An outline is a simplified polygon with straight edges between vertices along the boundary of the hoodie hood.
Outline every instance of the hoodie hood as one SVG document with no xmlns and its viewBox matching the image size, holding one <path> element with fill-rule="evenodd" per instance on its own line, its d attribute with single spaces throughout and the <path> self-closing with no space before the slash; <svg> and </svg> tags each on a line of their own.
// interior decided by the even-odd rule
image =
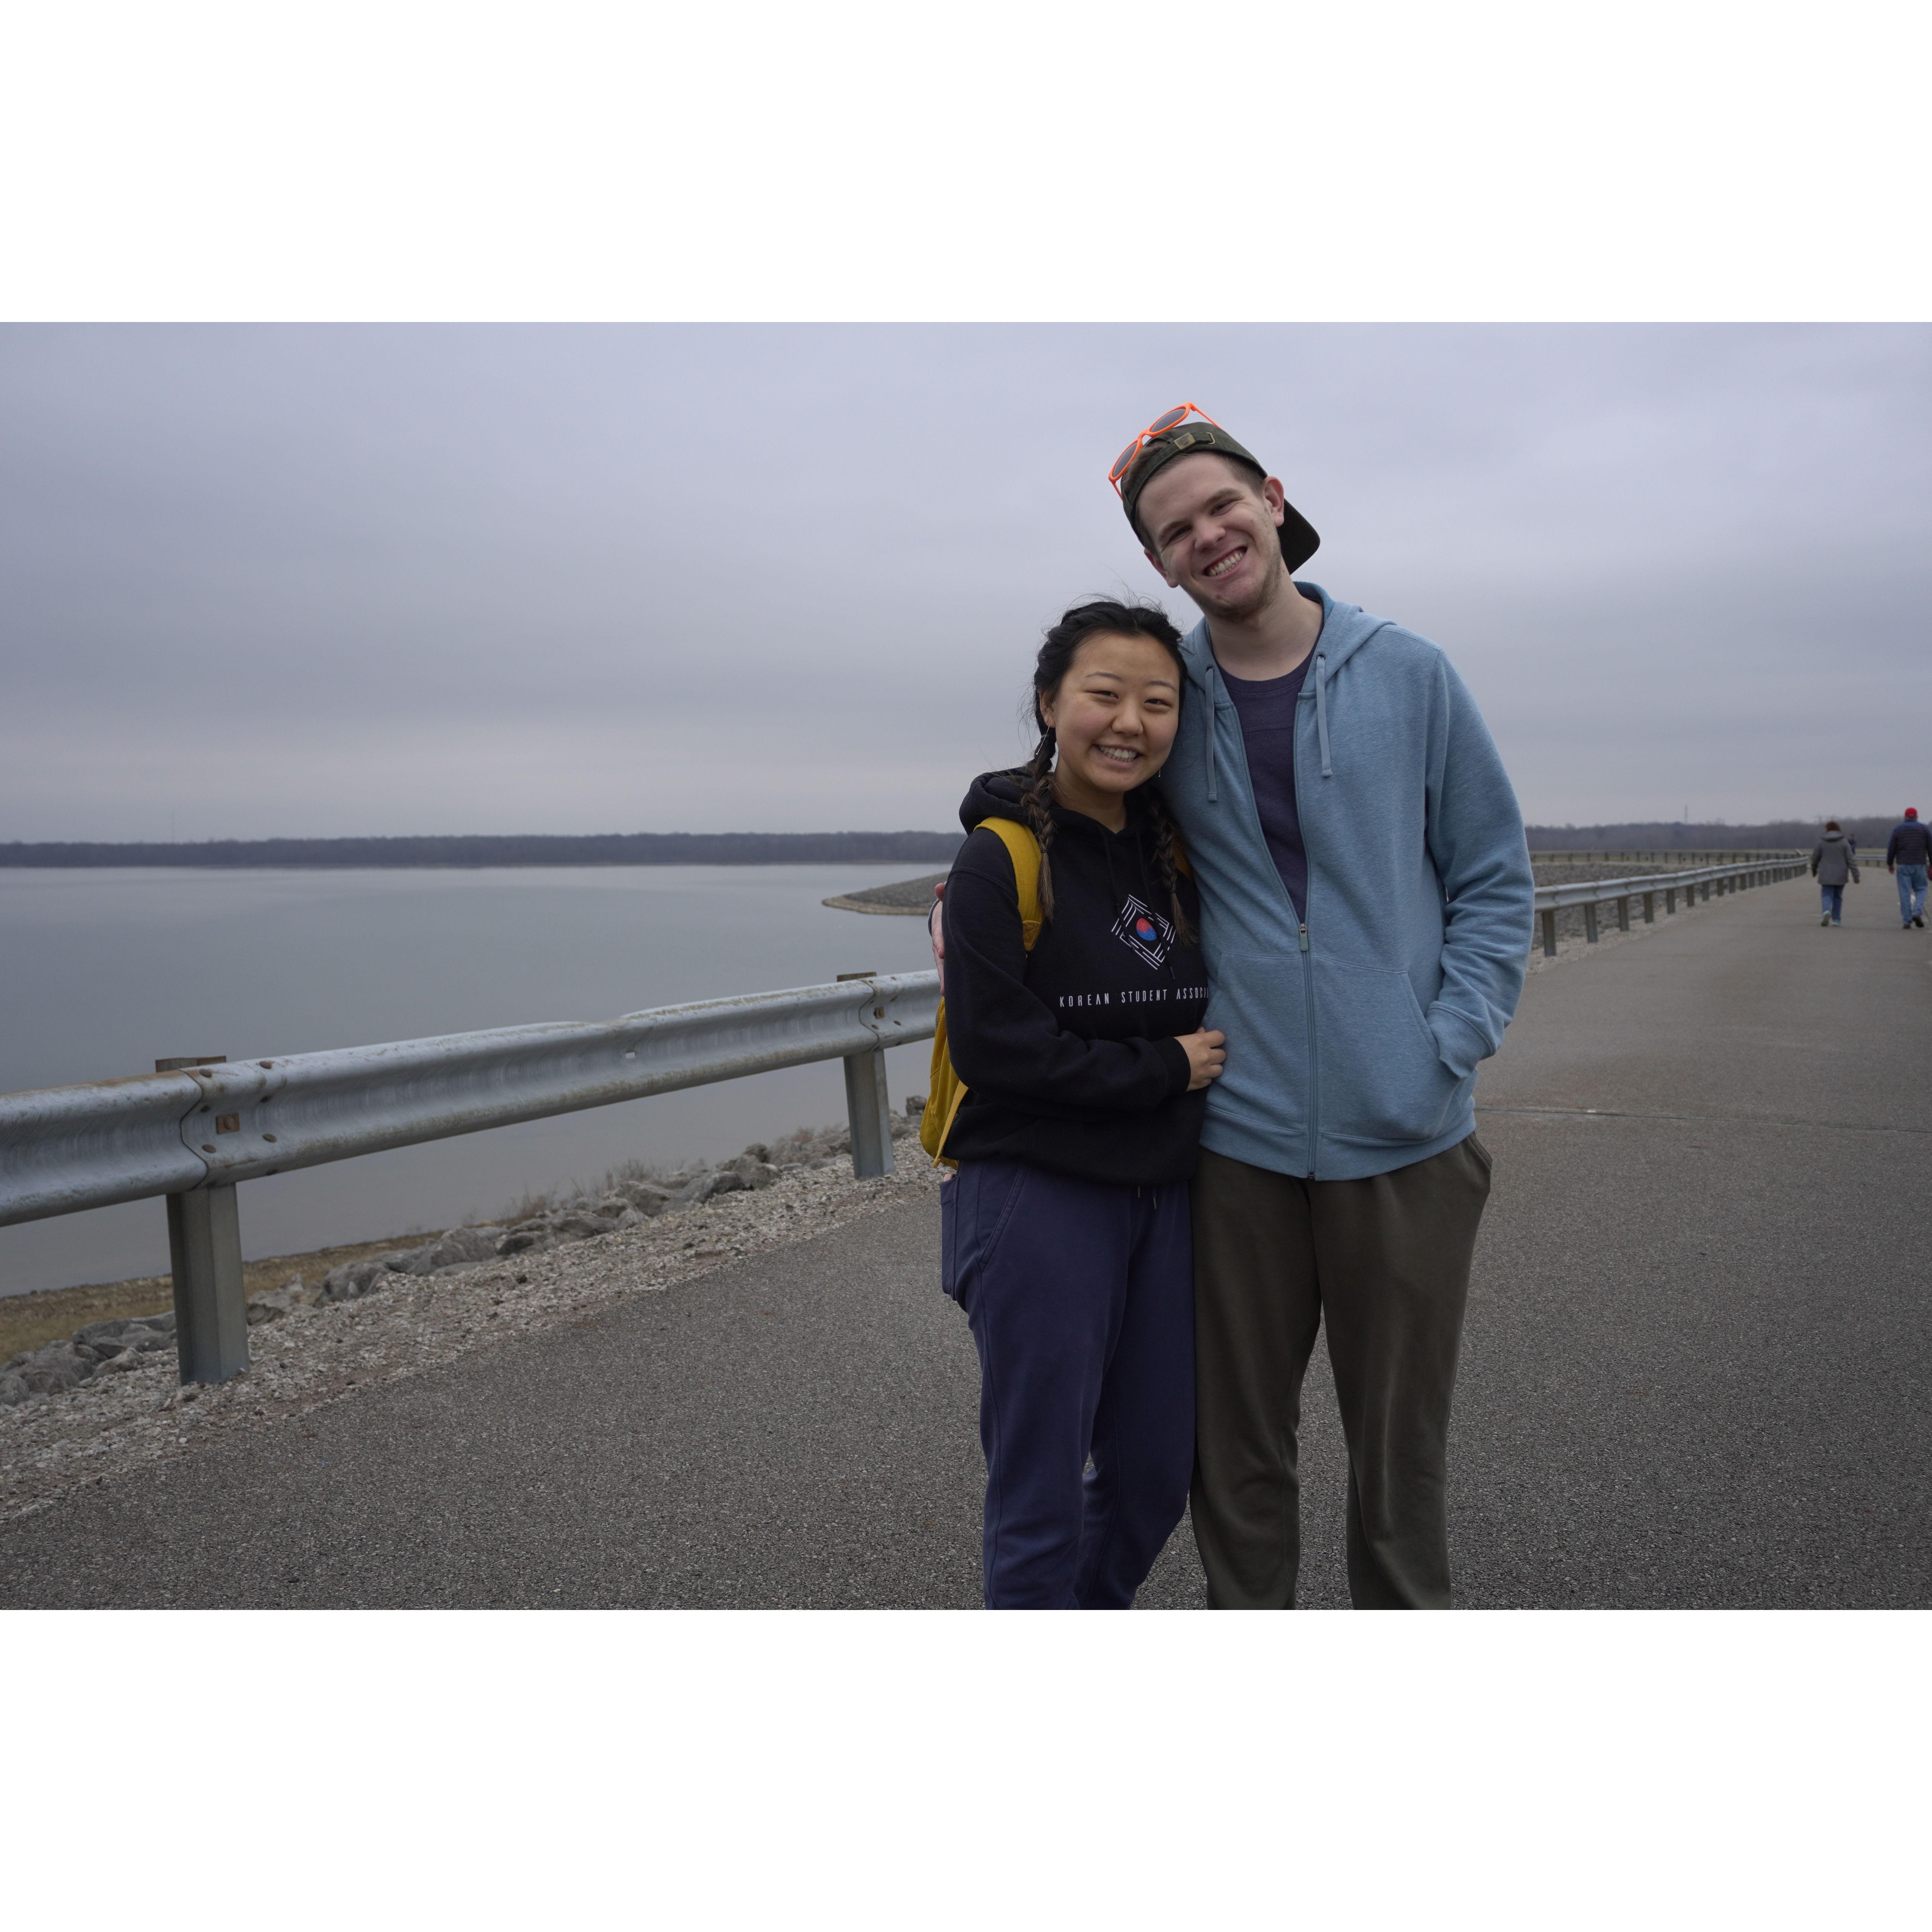
<svg viewBox="0 0 1932 1932">
<path fill-rule="evenodd" d="M 1374 616 L 1359 607 L 1334 599 L 1319 584 L 1296 580 L 1295 589 L 1322 604 L 1324 622 L 1316 647 L 1316 656 L 1326 657 L 1328 673 L 1330 676 L 1371 637 L 1390 625 L 1390 620 Z M 1207 620 L 1204 616 L 1184 638 L 1181 649 L 1190 682 L 1205 690 L 1208 678 L 1215 669 Z"/>
<path fill-rule="evenodd" d="M 1024 824 L 1027 822 L 1020 801 L 1024 767 L 1010 770 L 983 773 L 974 778 L 958 813 L 962 828 L 969 834 L 988 818 L 1006 819 Z"/>
<path fill-rule="evenodd" d="M 982 774 L 973 781 L 958 811 L 962 826 L 969 834 L 988 818 L 1007 819 L 1024 826 L 1030 824 L 1020 799 L 1027 774 L 1025 766 Z M 1090 832 L 1103 837 L 1113 836 L 1100 823 L 1084 814 L 1068 810 L 1056 803 L 1051 808 L 1056 832 Z M 1146 818 L 1142 786 L 1126 794 L 1127 824 L 1122 836 L 1138 834 Z"/>
<path fill-rule="evenodd" d="M 1332 779 L 1334 770 L 1328 717 L 1328 683 L 1337 671 L 1370 638 L 1390 626 L 1389 620 L 1375 617 L 1357 606 L 1334 600 L 1319 584 L 1296 583 L 1297 590 L 1321 602 L 1323 621 L 1302 692 L 1304 700 L 1312 695 L 1316 708 L 1321 777 Z M 1220 681 L 1206 619 L 1203 617 L 1183 640 L 1181 648 L 1188 684 L 1199 694 L 1196 706 L 1205 754 L 1206 796 L 1209 802 L 1218 802 L 1214 741 L 1216 710 Z M 1184 716 L 1182 729 L 1190 728 Z"/>
</svg>

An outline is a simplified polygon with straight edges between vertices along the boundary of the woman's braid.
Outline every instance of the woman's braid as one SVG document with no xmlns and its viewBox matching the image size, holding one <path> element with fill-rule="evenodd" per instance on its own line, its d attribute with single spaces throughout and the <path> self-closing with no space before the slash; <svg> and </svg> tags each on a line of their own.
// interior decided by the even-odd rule
<svg viewBox="0 0 1932 1932">
<path fill-rule="evenodd" d="M 1156 832 L 1154 857 L 1156 870 L 1168 896 L 1172 922 L 1183 943 L 1191 944 L 1195 938 L 1184 910 L 1179 890 L 1177 860 L 1178 829 L 1157 785 L 1152 785 L 1145 792 L 1148 809 Z"/>
<path fill-rule="evenodd" d="M 1051 728 L 1042 726 L 1042 734 L 1022 789 L 1021 802 L 1041 850 L 1038 892 L 1042 922 L 1052 920 L 1054 908 L 1049 850 L 1053 836 L 1052 772 L 1055 752 L 1055 734 Z"/>
</svg>

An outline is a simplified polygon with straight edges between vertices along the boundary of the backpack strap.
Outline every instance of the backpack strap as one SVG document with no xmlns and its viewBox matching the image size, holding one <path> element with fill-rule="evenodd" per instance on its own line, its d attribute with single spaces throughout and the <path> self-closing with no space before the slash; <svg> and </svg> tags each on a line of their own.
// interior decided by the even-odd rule
<svg viewBox="0 0 1932 1932">
<path fill-rule="evenodd" d="M 997 818 L 984 820 L 976 829 L 992 830 L 1006 848 L 1014 869 L 1025 950 L 1031 952 L 1043 926 L 1040 890 L 1042 851 L 1036 835 L 1028 828 L 1009 818 Z"/>
<path fill-rule="evenodd" d="M 951 1065 L 944 998 L 939 1005 L 926 1112 L 921 1125 L 920 1142 L 938 1165 L 957 1166 L 943 1154 L 945 1142 L 968 1090 Z M 989 818 L 975 828 L 991 830 L 1005 847 L 1013 866 L 1024 949 L 1030 953 L 1043 926 L 1040 890 L 1042 852 L 1036 836 L 1029 829 L 1006 818 Z"/>
</svg>

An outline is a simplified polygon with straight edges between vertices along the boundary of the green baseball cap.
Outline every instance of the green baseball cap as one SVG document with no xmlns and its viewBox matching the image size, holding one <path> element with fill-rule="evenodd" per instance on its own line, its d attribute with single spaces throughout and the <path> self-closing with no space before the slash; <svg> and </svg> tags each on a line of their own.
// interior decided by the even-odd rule
<svg viewBox="0 0 1932 1932">
<path fill-rule="evenodd" d="M 1120 498 L 1130 523 L 1143 545 L 1151 548 L 1137 518 L 1138 498 L 1150 480 L 1168 464 L 1180 456 L 1204 454 L 1224 456 L 1251 470 L 1258 478 L 1265 480 L 1268 472 L 1254 455 L 1226 430 L 1198 416 L 1146 440 L 1120 482 Z M 1290 503 L 1278 535 L 1286 566 L 1291 572 L 1300 568 L 1319 548 L 1319 534 Z"/>
</svg>

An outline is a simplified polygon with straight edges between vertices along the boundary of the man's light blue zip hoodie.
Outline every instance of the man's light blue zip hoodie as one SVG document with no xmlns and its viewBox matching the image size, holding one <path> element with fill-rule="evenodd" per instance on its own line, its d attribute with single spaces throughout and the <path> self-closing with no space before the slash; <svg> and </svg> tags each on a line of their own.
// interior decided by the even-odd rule
<svg viewBox="0 0 1932 1932">
<path fill-rule="evenodd" d="M 1183 641 L 1188 683 L 1179 733 L 1161 777 L 1201 889 L 1202 944 L 1212 992 L 1204 1025 L 1227 1034 L 1226 1070 L 1210 1089 L 1202 1144 L 1226 1156 L 1284 1174 L 1327 1180 L 1368 1177 L 1432 1156 L 1472 1131 L 1476 1064 L 1496 1051 L 1521 993 L 1534 923 L 1534 878 L 1514 793 L 1471 694 L 1437 646 L 1307 584 L 1323 605 L 1324 623 L 1295 713 L 1295 793 L 1309 868 L 1305 923 L 1297 914 L 1268 850 L 1254 802 L 1238 714 L 1220 677 L 1204 620 Z"/>
</svg>

